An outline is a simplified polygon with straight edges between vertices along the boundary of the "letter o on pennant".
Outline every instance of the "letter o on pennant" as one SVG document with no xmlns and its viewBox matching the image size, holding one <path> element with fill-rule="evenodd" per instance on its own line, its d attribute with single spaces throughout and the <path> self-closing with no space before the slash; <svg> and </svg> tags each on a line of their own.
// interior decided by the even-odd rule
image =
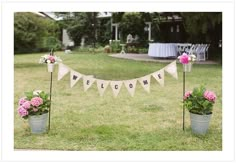
<svg viewBox="0 0 236 163">
<path fill-rule="evenodd" d="M 133 84 L 129 84 L 129 88 L 133 88 Z"/>
</svg>

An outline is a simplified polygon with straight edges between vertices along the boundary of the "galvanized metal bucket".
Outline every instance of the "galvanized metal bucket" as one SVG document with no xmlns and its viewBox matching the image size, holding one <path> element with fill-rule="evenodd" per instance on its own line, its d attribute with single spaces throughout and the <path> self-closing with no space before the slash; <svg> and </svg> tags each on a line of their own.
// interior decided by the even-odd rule
<svg viewBox="0 0 236 163">
<path fill-rule="evenodd" d="M 36 134 L 40 134 L 46 132 L 47 126 L 48 117 L 48 113 L 44 113 L 46 114 L 31 116 L 29 116 L 29 122 L 28 120 L 31 129 L 31 133 Z"/>
<path fill-rule="evenodd" d="M 209 127 L 209 125 L 212 114 L 206 115 L 202 115 L 194 114 L 190 112 L 191 128 L 193 133 L 196 134 L 202 135 L 206 134 Z"/>
</svg>

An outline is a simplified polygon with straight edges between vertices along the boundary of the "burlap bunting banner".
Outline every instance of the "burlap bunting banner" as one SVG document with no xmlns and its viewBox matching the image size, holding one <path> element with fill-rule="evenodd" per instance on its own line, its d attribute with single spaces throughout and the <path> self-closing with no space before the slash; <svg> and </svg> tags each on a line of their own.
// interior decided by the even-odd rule
<svg viewBox="0 0 236 163">
<path fill-rule="evenodd" d="M 132 97 L 134 96 L 136 86 L 137 80 L 138 79 L 134 79 L 132 80 L 125 80 L 124 83 L 125 86 Z"/>
<path fill-rule="evenodd" d="M 109 84 L 109 81 L 97 79 L 97 86 L 100 96 L 103 96 L 104 93 Z"/>
<path fill-rule="evenodd" d="M 110 84 L 111 87 L 113 92 L 114 97 L 118 97 L 117 96 L 119 93 L 122 86 L 122 83 L 124 82 L 120 81 L 111 81 Z"/>
<path fill-rule="evenodd" d="M 147 91 L 149 94 L 150 90 L 150 79 L 151 75 L 147 75 L 147 76 L 142 77 L 138 79 L 140 83 L 146 92 Z"/>
<path fill-rule="evenodd" d="M 80 78 L 82 78 L 83 75 L 78 72 L 77 72 L 73 70 L 71 70 L 70 75 L 70 84 L 71 88 L 78 82 Z"/>
<path fill-rule="evenodd" d="M 177 69 L 176 62 L 177 61 L 174 61 L 165 67 L 165 71 L 166 71 L 175 78 L 178 79 Z"/>
<path fill-rule="evenodd" d="M 70 70 L 70 68 L 69 68 L 65 65 L 61 63 L 59 65 L 58 76 L 58 80 L 61 80 Z"/>
<path fill-rule="evenodd" d="M 164 75 L 165 71 L 175 78 L 178 79 L 176 61 L 173 61 L 173 62 L 169 64 L 165 67 L 162 69 L 140 78 L 128 80 L 120 81 L 113 81 L 98 79 L 95 78 L 91 75 L 84 75 L 80 73 L 73 70 L 67 66 L 61 63 L 59 65 L 58 76 L 58 80 L 61 80 L 69 71 L 70 73 L 70 87 L 73 87 L 82 77 L 83 79 L 83 83 L 84 91 L 87 91 L 92 85 L 96 80 L 97 84 L 97 88 L 100 95 L 102 97 L 107 88 L 110 83 L 113 93 L 114 97 L 117 97 L 121 89 L 123 82 L 127 90 L 132 97 L 134 96 L 136 87 L 137 81 L 141 84 L 145 91 L 150 92 L 151 76 L 154 77 L 161 86 L 164 86 L 164 79 L 165 79 Z"/>
<path fill-rule="evenodd" d="M 164 69 L 161 69 L 161 70 L 154 72 L 152 75 L 159 83 L 161 86 L 164 86 Z"/>
<path fill-rule="evenodd" d="M 94 77 L 90 75 L 88 76 L 83 76 L 83 81 L 84 91 L 85 91 L 89 90 L 87 89 L 90 88 L 95 81 L 97 79 L 93 78 Z"/>
</svg>

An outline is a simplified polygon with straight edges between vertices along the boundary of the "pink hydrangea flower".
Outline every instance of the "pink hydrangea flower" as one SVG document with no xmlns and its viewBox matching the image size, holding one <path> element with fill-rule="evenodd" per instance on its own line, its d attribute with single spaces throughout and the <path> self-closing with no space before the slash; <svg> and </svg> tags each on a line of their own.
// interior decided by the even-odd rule
<svg viewBox="0 0 236 163">
<path fill-rule="evenodd" d="M 24 97 L 20 99 L 18 103 L 19 107 L 20 106 L 27 101 L 26 98 L 27 97 Z"/>
<path fill-rule="evenodd" d="M 205 91 L 204 93 L 204 97 L 209 101 L 215 102 L 216 98 L 216 96 L 214 92 L 210 91 Z"/>
<path fill-rule="evenodd" d="M 29 101 L 27 101 L 23 103 L 22 106 L 24 109 L 28 110 L 30 108 L 31 102 Z"/>
<path fill-rule="evenodd" d="M 184 100 L 185 100 L 189 97 L 191 97 L 189 96 L 193 93 L 191 91 L 187 91 L 186 93 L 185 91 Z"/>
<path fill-rule="evenodd" d="M 53 56 L 49 56 L 49 58 L 48 58 L 50 61 L 50 63 L 54 63 L 55 62 L 55 58 Z"/>
<path fill-rule="evenodd" d="M 36 107 L 37 107 L 42 104 L 43 104 L 43 102 L 42 98 L 38 97 L 35 97 L 31 99 L 31 104 Z"/>
<path fill-rule="evenodd" d="M 18 108 L 18 113 L 21 117 L 25 117 L 24 116 L 28 115 L 28 111 L 21 106 Z"/>
<path fill-rule="evenodd" d="M 180 62 L 183 64 L 188 64 L 189 62 L 189 56 L 185 53 L 183 53 L 179 58 Z"/>
</svg>

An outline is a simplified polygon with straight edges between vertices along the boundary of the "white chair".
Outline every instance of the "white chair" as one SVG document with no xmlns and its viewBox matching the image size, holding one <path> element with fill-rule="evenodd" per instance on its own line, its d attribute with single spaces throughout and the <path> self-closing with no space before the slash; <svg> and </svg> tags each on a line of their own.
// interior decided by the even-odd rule
<svg viewBox="0 0 236 163">
<path fill-rule="evenodd" d="M 202 44 L 198 47 L 200 48 L 197 50 L 197 60 L 200 61 L 205 61 L 206 59 L 206 52 L 207 44 Z"/>
<path fill-rule="evenodd" d="M 207 46 L 205 50 L 206 50 L 206 59 L 208 59 L 208 50 L 210 46 L 210 44 L 207 44 Z"/>
</svg>

